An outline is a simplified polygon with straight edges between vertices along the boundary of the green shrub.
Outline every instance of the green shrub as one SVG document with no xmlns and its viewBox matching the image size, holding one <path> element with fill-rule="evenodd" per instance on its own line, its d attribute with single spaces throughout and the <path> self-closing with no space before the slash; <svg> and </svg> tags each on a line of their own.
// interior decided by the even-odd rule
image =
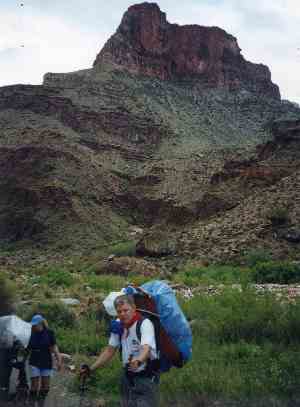
<svg viewBox="0 0 300 407">
<path fill-rule="evenodd" d="M 287 208 L 285 207 L 274 207 L 267 213 L 267 217 L 271 222 L 273 226 L 278 226 L 283 225 L 289 222 L 289 213 Z"/>
<path fill-rule="evenodd" d="M 221 295 L 209 296 L 198 296 L 189 301 L 182 304 L 184 310 L 189 319 L 197 321 L 194 328 L 194 335 L 200 335 L 208 340 L 219 344 L 242 341 L 251 341 L 259 344 L 266 341 L 270 342 L 287 343 L 297 343 L 300 337 L 300 301 L 293 303 L 280 303 L 273 294 L 258 295 L 254 289 L 247 288 L 241 291 L 227 288 Z"/>
<path fill-rule="evenodd" d="M 60 302 L 46 302 L 35 304 L 27 308 L 24 308 L 18 312 L 22 318 L 28 321 L 31 319 L 34 314 L 41 314 L 48 322 L 50 326 L 57 327 L 67 327 L 74 328 L 76 321 L 75 314 L 67 306 Z"/>
<path fill-rule="evenodd" d="M 144 283 L 146 279 L 144 276 L 130 275 L 124 277 L 116 275 L 100 275 L 92 274 L 87 276 L 85 280 L 87 285 L 93 289 L 101 291 L 107 293 L 111 291 L 118 291 L 128 284 L 128 282 L 133 283 L 137 285 L 140 285 Z"/>
<path fill-rule="evenodd" d="M 130 241 L 128 242 L 122 242 L 114 245 L 109 248 L 109 254 L 114 254 L 114 255 L 119 257 L 128 256 L 135 256 L 136 254 L 136 244 L 134 241 Z"/>
<path fill-rule="evenodd" d="M 265 263 L 260 263 L 255 266 L 253 270 L 253 278 L 255 282 L 260 283 L 270 283 L 287 284 L 296 283 L 300 282 L 300 266 L 287 262 L 267 262 Z"/>
<path fill-rule="evenodd" d="M 270 252 L 267 250 L 260 248 L 256 248 L 258 249 L 253 249 L 249 251 L 244 254 L 244 260 L 245 264 L 249 267 L 253 267 L 260 263 L 262 263 L 267 262 L 272 260 L 272 256 Z"/>
<path fill-rule="evenodd" d="M 61 349 L 69 353 L 77 354 L 81 353 L 82 354 L 93 356 L 99 353 L 103 347 L 107 345 L 108 338 L 106 321 L 102 319 L 99 320 L 95 307 L 91 307 L 88 312 L 80 317 L 77 321 L 75 328 L 61 325 L 56 330 Z"/>
<path fill-rule="evenodd" d="M 59 287 L 57 286 L 70 287 L 73 283 L 74 285 L 74 278 L 70 272 L 65 270 L 64 268 L 56 267 L 51 267 L 41 271 L 42 275 L 37 275 L 33 280 L 33 282 L 39 283 L 52 287 Z"/>
<path fill-rule="evenodd" d="M 5 275 L 0 273 L 0 316 L 6 315 L 11 313 L 14 309 L 13 305 L 15 301 L 15 288 L 13 284 L 14 283 L 9 282 Z"/>
<path fill-rule="evenodd" d="M 116 291 L 120 290 L 125 284 L 126 282 L 125 278 L 121 276 L 101 275 L 91 275 L 86 278 L 86 281 L 87 285 L 96 290 L 100 290 L 105 292 Z"/>
<path fill-rule="evenodd" d="M 174 278 L 175 282 L 182 283 L 192 287 L 202 284 L 224 284 L 245 283 L 250 281 L 250 270 L 243 268 L 231 266 L 224 266 L 213 265 L 206 267 L 186 267 L 183 272 L 178 273 Z"/>
</svg>

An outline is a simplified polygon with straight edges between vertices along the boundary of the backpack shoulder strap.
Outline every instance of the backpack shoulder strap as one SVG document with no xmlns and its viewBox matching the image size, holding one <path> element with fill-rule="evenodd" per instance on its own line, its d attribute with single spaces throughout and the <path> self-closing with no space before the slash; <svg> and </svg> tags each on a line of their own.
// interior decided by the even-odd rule
<svg viewBox="0 0 300 407">
<path fill-rule="evenodd" d="M 136 334 L 139 341 L 141 341 L 141 326 L 143 322 L 146 318 L 142 317 L 141 319 L 137 321 L 136 328 Z"/>
</svg>

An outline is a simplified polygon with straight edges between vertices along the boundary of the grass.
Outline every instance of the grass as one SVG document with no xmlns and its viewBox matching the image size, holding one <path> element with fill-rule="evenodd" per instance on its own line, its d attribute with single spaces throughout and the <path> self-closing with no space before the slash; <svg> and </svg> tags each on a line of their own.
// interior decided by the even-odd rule
<svg viewBox="0 0 300 407">
<path fill-rule="evenodd" d="M 299 340 L 300 334 L 297 326 L 300 321 L 300 303 L 294 304 L 280 304 L 273 296 L 259 297 L 252 291 L 234 292 L 228 289 L 223 295 L 214 297 L 196 297 L 190 301 L 183 304 L 184 311 L 188 316 L 196 321 L 193 330 L 194 336 L 193 361 L 181 370 L 174 370 L 164 377 L 162 381 L 162 390 L 166 399 L 172 399 L 172 389 L 176 388 L 181 395 L 187 394 L 196 396 L 200 394 L 213 399 L 230 400 L 240 400 L 270 398 L 274 396 L 281 398 L 299 395 L 299 378 L 300 366 Z"/>
<path fill-rule="evenodd" d="M 253 278 L 255 282 L 262 283 L 292 284 L 300 282 L 300 265 L 287 262 L 272 262 L 266 262 L 257 264 L 254 268 L 253 273 Z"/>
<path fill-rule="evenodd" d="M 249 269 L 236 266 L 217 265 L 213 265 L 205 267 L 196 267 L 187 265 L 184 269 L 175 276 L 175 282 L 180 283 L 193 287 L 203 284 L 207 285 L 212 284 L 226 284 L 245 283 L 250 282 L 251 277 Z"/>
<path fill-rule="evenodd" d="M 186 285 L 192 287 L 196 287 L 200 285 L 230 285 L 239 284 L 243 286 L 256 283 L 263 284 L 269 283 L 284 284 L 293 284 L 300 283 L 300 265 L 287 261 L 271 261 L 266 252 L 259 252 L 248 255 L 247 259 L 247 266 L 221 265 L 216 264 L 205 267 L 201 267 L 188 264 L 178 273 L 174 277 L 174 282 Z"/>
<path fill-rule="evenodd" d="M 119 257 L 126 256 L 135 256 L 136 254 L 136 243 L 133 241 L 130 241 L 126 242 L 122 242 L 109 247 L 109 254 L 111 254 L 115 255 Z"/>
</svg>

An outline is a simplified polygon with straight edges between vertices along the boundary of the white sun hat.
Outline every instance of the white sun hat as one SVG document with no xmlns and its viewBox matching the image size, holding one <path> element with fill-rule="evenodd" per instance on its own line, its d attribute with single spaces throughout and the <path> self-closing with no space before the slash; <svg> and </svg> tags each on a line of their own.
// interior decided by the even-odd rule
<svg viewBox="0 0 300 407">
<path fill-rule="evenodd" d="M 112 292 L 104 299 L 103 304 L 107 313 L 111 316 L 115 317 L 116 315 L 117 317 L 117 312 L 114 306 L 114 302 L 116 298 L 125 294 L 124 291 L 120 291 L 118 292 Z"/>
</svg>

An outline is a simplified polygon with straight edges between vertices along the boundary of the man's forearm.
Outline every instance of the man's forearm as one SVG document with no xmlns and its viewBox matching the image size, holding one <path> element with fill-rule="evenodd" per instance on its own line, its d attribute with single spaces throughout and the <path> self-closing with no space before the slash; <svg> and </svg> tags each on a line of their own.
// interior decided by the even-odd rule
<svg viewBox="0 0 300 407">
<path fill-rule="evenodd" d="M 100 367 L 101 367 L 108 363 L 113 357 L 116 351 L 117 350 L 113 347 L 111 346 L 107 346 L 103 351 L 95 362 L 91 367 L 90 370 L 93 371 Z"/>
<path fill-rule="evenodd" d="M 150 355 L 150 346 L 146 345 L 144 345 L 141 350 L 140 354 L 135 358 L 137 359 L 142 363 L 144 363 L 149 359 Z"/>
</svg>

